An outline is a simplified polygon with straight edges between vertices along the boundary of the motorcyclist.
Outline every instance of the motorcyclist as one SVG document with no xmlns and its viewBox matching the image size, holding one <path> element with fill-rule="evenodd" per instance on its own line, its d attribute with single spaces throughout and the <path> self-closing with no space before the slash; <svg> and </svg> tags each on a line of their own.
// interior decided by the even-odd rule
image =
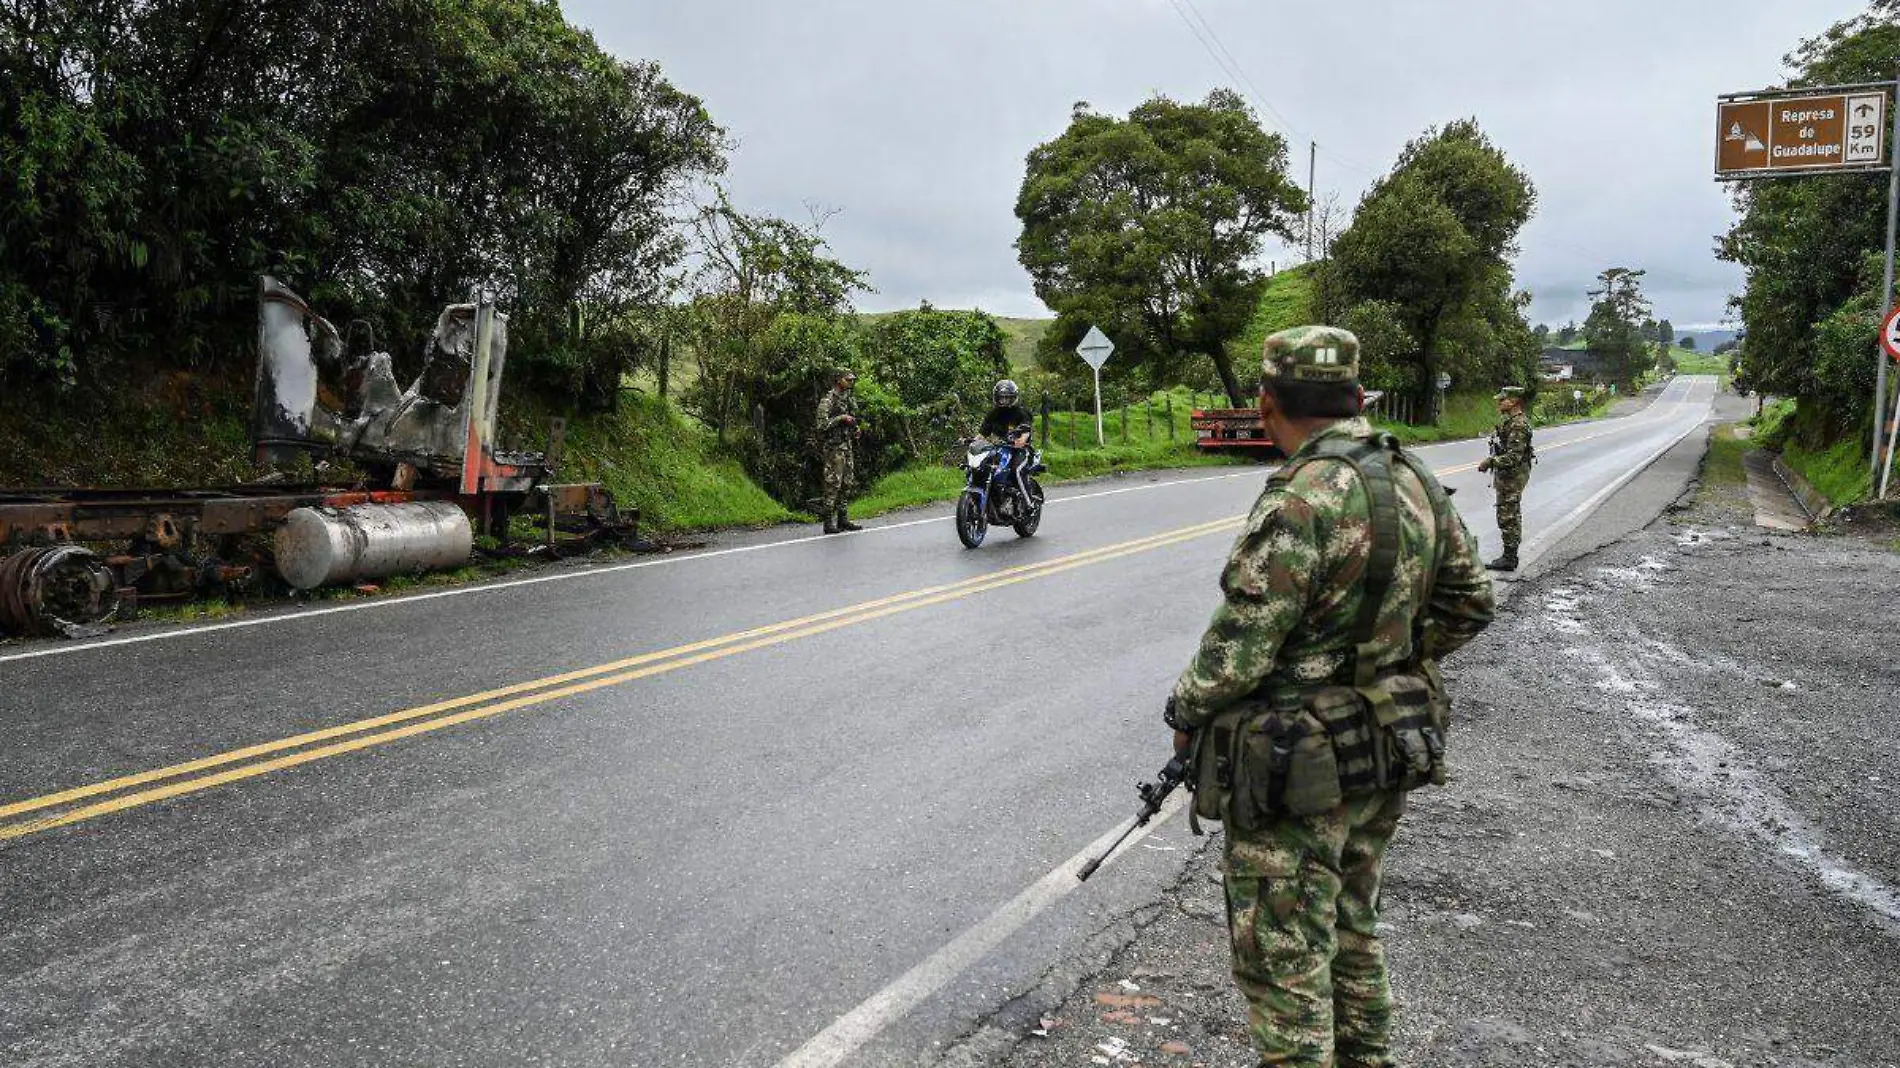
<svg viewBox="0 0 1900 1068">
<path fill-rule="evenodd" d="M 1023 478 L 1042 470 L 1031 447 L 1033 435 L 1033 415 L 1019 403 L 1020 391 L 1014 380 L 1004 379 L 996 383 L 992 391 L 993 408 L 985 417 L 979 429 L 980 436 L 1007 456 L 1022 457 L 1022 462 L 1011 462 L 1011 478 L 1017 492 L 1026 498 L 1028 490 Z"/>
<path fill-rule="evenodd" d="M 985 416 L 978 433 L 993 444 L 1009 444 L 1013 446 L 1028 445 L 1028 434 L 1018 435 L 1016 431 L 1033 425 L 1033 415 L 1019 403 L 1020 391 L 1014 380 L 1005 379 L 997 382 L 993 389 L 993 409 Z"/>
</svg>

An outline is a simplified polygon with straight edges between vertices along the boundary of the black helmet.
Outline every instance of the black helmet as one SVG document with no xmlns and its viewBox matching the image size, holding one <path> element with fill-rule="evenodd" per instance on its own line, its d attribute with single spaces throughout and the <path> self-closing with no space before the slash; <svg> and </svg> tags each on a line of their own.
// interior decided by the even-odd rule
<svg viewBox="0 0 1900 1068">
<path fill-rule="evenodd" d="M 996 383 L 993 389 L 993 401 L 999 406 L 1015 405 L 1020 395 L 1017 384 L 1013 380 L 1005 379 Z"/>
</svg>

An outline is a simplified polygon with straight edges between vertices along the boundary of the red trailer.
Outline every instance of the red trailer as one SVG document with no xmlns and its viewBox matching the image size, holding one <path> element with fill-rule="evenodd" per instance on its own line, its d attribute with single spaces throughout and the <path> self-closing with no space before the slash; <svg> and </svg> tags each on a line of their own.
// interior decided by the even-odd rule
<svg viewBox="0 0 1900 1068">
<path fill-rule="evenodd" d="M 1272 455 L 1277 448 L 1266 433 L 1258 408 L 1194 409 L 1191 413 L 1191 425 L 1195 433 L 1197 447 L 1204 450 Z M 1363 394 L 1362 411 L 1371 410 L 1383 395 L 1382 391 L 1370 391 Z"/>
</svg>

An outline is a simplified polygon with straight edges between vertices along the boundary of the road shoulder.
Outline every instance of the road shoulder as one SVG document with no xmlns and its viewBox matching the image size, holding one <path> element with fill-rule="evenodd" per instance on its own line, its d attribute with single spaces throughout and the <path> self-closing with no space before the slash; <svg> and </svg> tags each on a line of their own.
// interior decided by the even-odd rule
<svg viewBox="0 0 1900 1068">
<path fill-rule="evenodd" d="M 1869 604 L 1864 591 L 1900 589 L 1900 555 L 1869 539 L 1772 536 L 1755 528 L 1745 492 L 1731 479 L 1697 479 L 1705 434 L 1696 433 L 1652 466 L 1520 579 L 1498 624 L 1448 665 L 1458 709 L 1455 783 L 1416 795 L 1387 867 L 1385 931 L 1400 1008 L 1397 1041 L 1404 1062 L 1437 1065 L 1893 1065 L 1900 1012 L 1889 964 L 1900 937 L 1900 777 L 1881 764 L 1895 680 L 1885 636 L 1900 626 L 1900 609 Z M 1098 949 L 1099 969 L 1072 961 L 994 1015 L 943 1063 L 1034 1067 L 1081 1064 L 1250 1065 L 1242 1004 L 1230 981 L 1216 848 L 1208 845 L 1190 861 L 1170 894 L 1133 920 L 1119 949 Z"/>
</svg>

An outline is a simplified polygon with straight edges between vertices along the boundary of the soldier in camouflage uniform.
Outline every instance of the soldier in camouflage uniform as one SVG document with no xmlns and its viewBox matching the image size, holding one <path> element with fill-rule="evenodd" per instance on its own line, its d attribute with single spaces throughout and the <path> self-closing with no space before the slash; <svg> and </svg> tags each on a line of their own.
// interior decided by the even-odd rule
<svg viewBox="0 0 1900 1068">
<path fill-rule="evenodd" d="M 817 408 L 816 428 L 820 441 L 823 486 L 821 508 L 825 534 L 861 530 L 847 516 L 848 495 L 854 483 L 854 459 L 852 447 L 859 430 L 851 395 L 857 376 L 849 370 L 842 370 L 837 377 L 833 388 L 822 397 Z"/>
<path fill-rule="evenodd" d="M 1491 570 L 1514 571 L 1518 568 L 1518 552 L 1522 538 L 1522 500 L 1534 460 L 1531 426 L 1525 411 L 1524 390 L 1519 387 L 1505 387 L 1496 396 L 1501 418 L 1490 441 L 1490 456 L 1480 462 L 1478 471 L 1492 473 L 1496 499 L 1496 513 L 1503 546 L 1502 555 L 1485 565 Z"/>
<path fill-rule="evenodd" d="M 1227 829 L 1223 860 L 1234 974 L 1250 1005 L 1250 1028 L 1260 1064 L 1368 1068 L 1394 1065 L 1388 1045 L 1391 1006 L 1383 953 L 1376 934 L 1382 861 L 1404 807 L 1403 793 L 1381 792 L 1352 798 L 1317 816 L 1281 815 L 1248 830 Z M 1222 601 L 1191 663 L 1175 684 L 1167 716 L 1179 749 L 1226 708 L 1270 692 L 1305 692 L 1335 680 L 1350 660 L 1372 543 L 1370 496 L 1362 479 L 1346 462 L 1321 458 L 1300 463 L 1289 480 L 1271 482 L 1254 507 L 1221 575 Z M 1438 527 L 1424 480 L 1405 463 L 1390 463 L 1402 536 L 1395 568 L 1368 646 L 1381 672 L 1416 663 L 1415 624 L 1430 624 L 1439 655 L 1462 646 L 1492 620 L 1495 599 L 1472 537 L 1455 511 L 1444 525 L 1454 536 L 1437 556 Z M 1369 440 L 1375 432 L 1359 415 L 1358 340 L 1346 330 L 1314 326 L 1275 333 L 1265 344 L 1260 405 L 1269 435 L 1299 463 L 1331 439 Z M 1421 603 L 1434 560 L 1430 602 Z"/>
</svg>

